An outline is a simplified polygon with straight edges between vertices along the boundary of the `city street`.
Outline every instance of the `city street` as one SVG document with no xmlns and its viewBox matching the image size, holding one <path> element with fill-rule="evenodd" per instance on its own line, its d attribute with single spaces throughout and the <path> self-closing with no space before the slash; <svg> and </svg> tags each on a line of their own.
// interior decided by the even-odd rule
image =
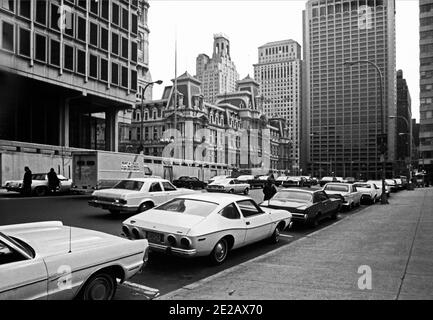
<svg viewBox="0 0 433 320">
<path fill-rule="evenodd" d="M 284 231 L 279 244 L 271 245 L 266 242 L 260 242 L 231 252 L 227 261 L 222 266 L 210 266 L 205 258 L 184 259 L 160 254 L 151 254 L 149 264 L 144 272 L 133 277 L 126 285 L 120 286 L 116 295 L 116 299 L 149 299 L 149 293 L 153 289 L 158 289 L 161 295 L 168 293 L 237 265 L 304 237 L 310 233 L 334 223 L 334 221 L 328 220 L 322 222 L 317 229 L 299 225 L 294 225 L 292 229 Z M 106 211 L 88 206 L 87 202 L 90 197 L 79 195 L 53 196 L 34 198 L 24 198 L 14 193 L 2 193 L 0 195 L 0 225 L 40 221 L 59 220 L 68 225 L 96 230 L 116 235 L 120 235 L 121 222 L 127 218 L 128 214 L 113 216 Z M 251 190 L 250 196 L 259 203 L 263 200 L 262 189 Z M 340 213 L 339 220 L 362 210 L 364 206 L 348 212 Z"/>
</svg>

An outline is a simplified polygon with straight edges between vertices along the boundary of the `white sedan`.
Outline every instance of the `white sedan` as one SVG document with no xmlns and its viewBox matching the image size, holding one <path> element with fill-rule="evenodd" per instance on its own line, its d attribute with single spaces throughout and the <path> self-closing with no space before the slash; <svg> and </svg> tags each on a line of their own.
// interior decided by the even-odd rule
<svg viewBox="0 0 433 320">
<path fill-rule="evenodd" d="M 32 193 L 38 196 L 44 196 L 49 193 L 48 184 L 48 178 L 46 173 L 38 173 L 36 174 L 32 174 L 32 182 L 31 189 Z M 23 180 L 10 180 L 5 182 L 4 186 L 2 187 L 8 191 L 21 192 L 23 191 Z M 72 179 L 68 179 L 62 175 L 58 174 L 57 176 L 60 182 L 59 187 L 57 191 L 59 193 L 66 193 L 71 191 Z"/>
<path fill-rule="evenodd" d="M 358 191 L 356 186 L 352 184 L 346 183 L 337 183 L 333 182 L 331 183 L 327 183 L 323 189 L 329 197 L 336 196 L 341 197 L 342 201 L 342 206 L 348 209 L 352 208 L 356 206 L 360 206 L 361 198 L 361 192 Z"/>
<path fill-rule="evenodd" d="M 242 193 L 246 195 L 249 193 L 250 188 L 250 184 L 246 183 L 244 183 L 236 179 L 232 179 L 228 178 L 230 179 L 221 179 L 213 182 L 209 184 L 208 185 L 206 189 L 209 192 L 217 192 L 238 193 Z"/>
<path fill-rule="evenodd" d="M 122 229 L 124 235 L 132 239 L 148 239 L 151 250 L 160 251 L 184 257 L 208 256 L 213 264 L 221 264 L 226 258 L 229 251 L 267 238 L 275 243 L 279 241 L 280 232 L 291 226 L 291 213 L 285 210 L 273 209 L 261 207 L 248 197 L 236 195 L 222 195 L 201 193 L 201 194 L 178 197 L 144 213 L 136 215 L 124 221 Z"/>
<path fill-rule="evenodd" d="M 361 201 L 365 201 L 371 204 L 373 204 L 378 201 L 381 197 L 382 193 L 382 189 L 378 187 L 375 183 L 369 182 L 358 182 L 353 184 L 361 194 Z"/>
<path fill-rule="evenodd" d="M 63 226 L 62 221 L 45 222 L 0 226 L 0 300 L 39 299 L 43 300 L 52 299 L 58 300 L 63 299 L 108 300 L 114 297 L 117 286 L 117 278 L 122 282 L 136 274 L 147 261 L 148 253 L 148 244 L 147 240 L 134 241 L 96 231 Z"/>
<path fill-rule="evenodd" d="M 94 191 L 92 195 L 93 199 L 87 203 L 91 206 L 109 210 L 110 213 L 117 214 L 121 212 L 130 212 L 137 213 L 145 211 L 168 200 L 180 195 L 186 194 L 197 193 L 197 191 L 181 188 L 177 188 L 167 180 L 159 178 L 137 178 L 133 179 L 120 180 L 113 188 Z"/>
</svg>

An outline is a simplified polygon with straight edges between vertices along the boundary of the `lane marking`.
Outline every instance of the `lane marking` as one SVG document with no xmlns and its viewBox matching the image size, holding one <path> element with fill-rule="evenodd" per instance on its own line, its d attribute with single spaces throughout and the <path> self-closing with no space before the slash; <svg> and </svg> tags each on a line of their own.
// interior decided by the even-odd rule
<svg viewBox="0 0 433 320">
<path fill-rule="evenodd" d="M 148 297 L 151 299 L 158 297 L 160 294 L 158 289 L 153 288 L 149 287 L 139 284 L 127 281 L 126 281 L 122 283 L 122 285 L 131 289 L 135 290 Z"/>
</svg>

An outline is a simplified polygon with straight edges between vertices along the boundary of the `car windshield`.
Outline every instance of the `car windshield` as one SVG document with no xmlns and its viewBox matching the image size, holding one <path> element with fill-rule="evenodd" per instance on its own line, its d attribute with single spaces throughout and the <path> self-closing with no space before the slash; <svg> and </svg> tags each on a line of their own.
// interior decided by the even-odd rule
<svg viewBox="0 0 433 320">
<path fill-rule="evenodd" d="M 294 190 L 282 190 L 278 192 L 277 192 L 273 198 L 271 199 L 274 200 L 285 201 L 306 202 L 311 202 L 312 198 L 311 194 L 307 192 L 298 191 Z"/>
<path fill-rule="evenodd" d="M 220 185 L 220 184 L 222 185 L 229 184 L 232 179 L 219 179 L 215 181 L 211 184 L 216 184 Z"/>
<path fill-rule="evenodd" d="M 369 184 L 354 184 L 354 186 L 362 188 L 371 188 L 371 185 Z"/>
<path fill-rule="evenodd" d="M 121 180 L 112 188 L 115 189 L 123 189 L 127 190 L 136 191 L 142 190 L 141 189 L 143 185 L 143 182 L 134 180 Z"/>
<path fill-rule="evenodd" d="M 33 174 L 32 176 L 32 180 L 46 180 L 46 174 Z"/>
<path fill-rule="evenodd" d="M 7 235 L 1 232 L 0 233 L 0 237 L 2 237 L 9 241 L 33 258 L 35 257 L 35 252 L 32 247 L 31 247 L 26 243 L 22 241 L 21 240 Z"/>
<path fill-rule="evenodd" d="M 333 191 L 344 192 L 348 192 L 349 190 L 348 186 L 344 185 L 338 185 L 334 184 L 330 185 L 328 183 L 325 188 L 326 191 Z"/>
<path fill-rule="evenodd" d="M 204 217 L 208 216 L 211 213 L 218 207 L 218 204 L 211 202 L 196 200 L 191 199 L 177 198 L 163 204 L 155 208 L 155 210 L 162 211 L 177 212 L 175 213 L 194 215 Z"/>
<path fill-rule="evenodd" d="M 244 175 L 242 176 L 240 176 L 236 179 L 241 180 L 253 180 L 254 178 L 254 176 Z"/>
</svg>

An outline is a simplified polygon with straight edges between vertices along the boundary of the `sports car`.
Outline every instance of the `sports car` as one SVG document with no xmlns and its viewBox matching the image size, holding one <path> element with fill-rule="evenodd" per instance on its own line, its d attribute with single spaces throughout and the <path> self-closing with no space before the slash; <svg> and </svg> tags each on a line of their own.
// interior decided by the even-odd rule
<svg viewBox="0 0 433 320">
<path fill-rule="evenodd" d="M 212 264 L 220 264 L 225 261 L 229 251 L 268 238 L 275 243 L 279 241 L 280 232 L 291 226 L 291 213 L 285 210 L 265 208 L 258 205 L 249 197 L 237 195 L 217 194 L 208 194 L 202 193 L 177 197 L 161 205 L 143 213 L 134 216 L 124 221 L 122 229 L 124 235 L 131 239 L 148 239 L 151 250 L 164 252 L 170 254 L 186 257 L 208 256 Z"/>
<path fill-rule="evenodd" d="M 122 282 L 136 274 L 147 261 L 148 253 L 148 244 L 147 240 L 132 241 L 119 237 L 91 230 L 65 226 L 59 221 L 50 221 L 12 225 L 0 226 L 0 300 L 7 300 L 36 299 L 45 300 L 50 299 L 59 300 L 76 298 L 86 300 L 108 300 L 114 297 L 117 286 L 117 280 Z"/>
</svg>

